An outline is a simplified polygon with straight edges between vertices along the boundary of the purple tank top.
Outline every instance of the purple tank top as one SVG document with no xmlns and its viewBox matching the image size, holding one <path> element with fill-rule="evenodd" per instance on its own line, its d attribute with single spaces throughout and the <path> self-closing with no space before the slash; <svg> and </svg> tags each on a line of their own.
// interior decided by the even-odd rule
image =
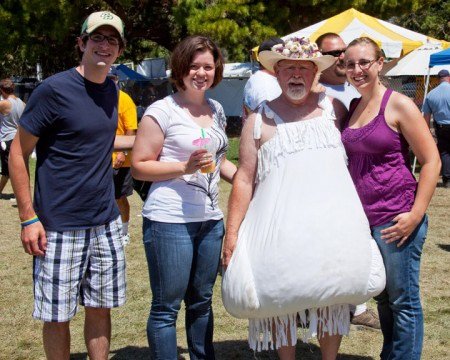
<svg viewBox="0 0 450 360">
<path fill-rule="evenodd" d="M 353 129 L 348 127 L 350 117 L 361 99 L 353 99 L 348 117 L 343 127 L 342 138 L 349 160 L 349 171 L 354 183 L 371 226 L 377 226 L 389 222 L 398 214 L 410 211 L 413 205 L 417 183 L 410 169 L 409 154 L 409 145 L 403 136 L 390 128 L 386 122 L 384 112 L 393 89 L 387 89 L 383 97 L 378 115 L 370 122 L 361 128 Z"/>
</svg>

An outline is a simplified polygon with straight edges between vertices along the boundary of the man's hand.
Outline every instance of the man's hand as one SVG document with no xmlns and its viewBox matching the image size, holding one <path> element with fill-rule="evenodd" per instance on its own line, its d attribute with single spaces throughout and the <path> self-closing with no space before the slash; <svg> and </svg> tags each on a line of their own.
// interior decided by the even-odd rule
<svg viewBox="0 0 450 360">
<path fill-rule="evenodd" d="M 26 226 L 22 228 L 21 235 L 22 244 L 26 253 L 37 256 L 44 256 L 47 248 L 47 242 L 46 233 L 41 222 L 38 221 L 32 224 Z"/>
<path fill-rule="evenodd" d="M 237 235 L 233 235 L 227 234 L 225 236 L 223 249 L 222 252 L 221 264 L 224 269 L 224 271 L 227 269 L 236 246 L 237 240 Z"/>
<path fill-rule="evenodd" d="M 125 153 L 123 152 L 117 152 L 117 155 L 113 165 L 114 170 L 122 167 L 125 161 L 126 157 Z"/>
</svg>

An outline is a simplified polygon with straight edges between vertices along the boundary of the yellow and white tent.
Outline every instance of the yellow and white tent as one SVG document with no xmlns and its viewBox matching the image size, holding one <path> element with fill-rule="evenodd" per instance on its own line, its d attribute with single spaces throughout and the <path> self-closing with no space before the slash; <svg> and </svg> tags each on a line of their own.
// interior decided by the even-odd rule
<svg viewBox="0 0 450 360">
<path fill-rule="evenodd" d="M 339 34 L 346 44 L 359 37 L 364 36 L 370 37 L 381 47 L 388 58 L 398 58 L 425 44 L 439 44 L 444 48 L 450 46 L 448 42 L 438 40 L 427 36 L 390 23 L 362 13 L 352 8 L 342 12 L 342 13 L 290 34 L 282 37 L 284 39 L 295 37 L 307 37 L 314 41 L 321 35 L 328 32 L 333 32 Z"/>
</svg>

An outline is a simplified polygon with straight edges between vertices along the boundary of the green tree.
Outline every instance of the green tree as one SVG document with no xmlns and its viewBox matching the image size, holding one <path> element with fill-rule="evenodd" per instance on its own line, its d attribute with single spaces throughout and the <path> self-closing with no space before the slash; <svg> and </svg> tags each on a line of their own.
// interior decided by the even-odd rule
<svg viewBox="0 0 450 360">
<path fill-rule="evenodd" d="M 219 43 L 227 57 L 227 61 L 242 61 L 248 58 L 249 49 L 255 47 L 265 39 L 271 36 L 287 34 L 333 16 L 352 7 L 373 16 L 387 19 L 400 12 L 412 12 L 418 9 L 421 4 L 430 2 L 434 0 L 378 0 L 287 0 L 266 1 L 254 0 L 212 0 L 208 1 L 192 0 L 178 1 L 178 7 L 183 9 L 183 17 L 179 17 L 186 22 L 187 34 L 200 33 L 209 35 Z"/>
<path fill-rule="evenodd" d="M 395 23 L 421 33 L 426 34 L 437 39 L 450 41 L 450 0 L 444 1 L 436 1 L 431 4 L 427 4 L 414 12 L 407 13 L 401 16 L 394 18 Z"/>
<path fill-rule="evenodd" d="M 172 19 L 171 10 L 176 1 L 160 0 L 143 1 L 133 0 L 77 0 L 73 1 L 67 0 L 52 1 L 44 0 L 3 0 L 0 5 L 0 28 L 10 29 L 10 33 L 4 33 L 0 41 L 0 51 L 4 55 L 0 63 L 0 73 L 2 77 L 15 74 L 26 75 L 35 74 L 36 63 L 41 63 L 44 77 L 77 64 L 78 60 L 75 50 L 76 39 L 79 35 L 82 23 L 91 12 L 101 10 L 112 10 L 124 20 L 126 31 L 126 36 L 129 41 L 122 59 L 138 61 L 149 55 L 158 56 L 168 55 L 167 49 L 172 49 L 178 40 L 172 36 L 172 32 L 176 31 L 176 26 Z"/>
<path fill-rule="evenodd" d="M 221 0 L 219 1 L 203 2 L 203 4 L 190 9 L 189 15 L 186 20 L 187 33 L 192 34 L 204 34 L 209 36 L 215 40 L 221 47 L 227 61 L 243 61 L 248 60 L 249 51 L 262 40 L 269 37 L 278 35 L 274 27 L 264 24 L 270 24 L 270 19 L 267 10 L 267 6 L 261 1 L 239 0 Z"/>
<path fill-rule="evenodd" d="M 416 11 L 421 4 L 428 3 L 436 0 L 342 0 L 338 1 L 334 0 L 276 0 L 274 1 L 264 1 L 266 11 L 264 19 L 268 19 L 268 24 L 277 30 L 278 33 L 283 34 L 289 33 L 305 27 L 338 14 L 350 8 L 354 8 L 360 11 L 379 18 L 387 19 L 399 13 Z M 220 3 L 224 1 L 212 1 L 215 3 Z M 253 4 L 258 1 L 246 2 Z"/>
<path fill-rule="evenodd" d="M 60 0 L 56 1 L 42 0 L 1 0 L 0 5 L 0 28 L 4 29 L 0 42 L 0 51 L 3 55 L 0 59 L 0 77 L 8 76 L 13 74 L 30 75 L 35 73 L 35 63 L 41 63 L 45 77 L 74 65 L 78 62 L 74 48 L 84 18 L 91 12 L 104 9 L 113 11 L 124 20 L 128 45 L 120 60 L 137 62 L 146 57 L 163 56 L 167 58 L 169 53 L 182 38 L 190 34 L 205 34 L 211 36 L 219 45 L 225 54 L 227 61 L 242 61 L 248 59 L 249 50 L 270 36 L 281 36 L 337 14 L 352 7 L 374 16 L 386 19 L 399 14 L 405 14 L 404 23 L 408 27 L 427 33 L 442 33 L 448 37 L 448 1 L 426 0 L 377 0 L 207 0 Z M 418 9 L 428 9 L 426 22 L 422 24 Z M 440 15 L 441 8 L 446 11 Z"/>
<path fill-rule="evenodd" d="M 76 33 L 79 24 L 73 20 L 77 16 L 79 1 L 75 1 L 73 5 L 67 1 L 63 0 L 57 2 L 30 0 L 26 1 L 4 0 L 0 7 L 0 28 L 10 30 L 3 32 L 0 42 L 0 52 L 4 54 L 0 66 L 0 70 L 3 76 L 14 74 L 27 75 L 34 72 L 35 65 L 38 61 L 50 73 L 57 69 L 73 65 L 76 61 L 74 49 Z"/>
</svg>

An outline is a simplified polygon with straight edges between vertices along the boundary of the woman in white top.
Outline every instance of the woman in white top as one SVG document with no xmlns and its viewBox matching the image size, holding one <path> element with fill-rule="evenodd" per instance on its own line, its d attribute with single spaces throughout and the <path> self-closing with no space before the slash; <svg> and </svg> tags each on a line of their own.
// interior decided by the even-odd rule
<svg viewBox="0 0 450 360">
<path fill-rule="evenodd" d="M 132 173 L 135 178 L 153 182 L 143 208 L 143 223 L 144 240 L 153 297 L 147 327 L 147 335 L 153 359 L 177 359 L 176 328 L 177 315 L 183 299 L 186 306 L 186 317 L 185 321 L 190 359 L 215 359 L 212 342 L 213 332 L 212 293 L 217 274 L 224 231 L 223 214 L 218 207 L 218 184 L 220 177 L 230 182 L 236 170 L 235 166 L 225 158 L 228 142 L 225 132 L 226 120 L 222 107 L 218 102 L 205 98 L 205 91 L 221 82 L 223 71 L 223 59 L 219 49 L 209 38 L 201 36 L 191 36 L 182 41 L 174 50 L 171 59 L 171 79 L 177 88 L 178 92 L 152 104 L 145 112 L 138 131 L 132 155 Z"/>
</svg>

